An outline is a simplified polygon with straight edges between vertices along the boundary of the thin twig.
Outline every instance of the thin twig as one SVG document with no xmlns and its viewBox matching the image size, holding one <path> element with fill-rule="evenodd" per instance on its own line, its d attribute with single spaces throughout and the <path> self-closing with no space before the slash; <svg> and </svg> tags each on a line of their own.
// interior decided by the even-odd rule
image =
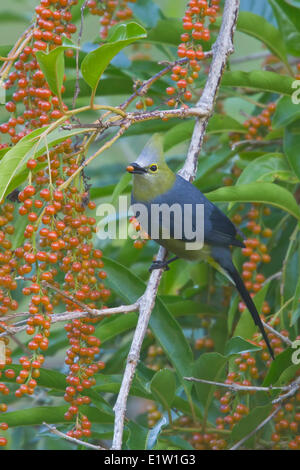
<svg viewBox="0 0 300 470">
<path fill-rule="evenodd" d="M 282 144 L 282 141 L 280 140 L 242 140 L 240 141 L 235 143 L 231 145 L 232 150 L 234 150 L 238 147 L 242 146 L 246 144 L 248 148 L 250 145 L 251 147 L 260 146 L 265 146 L 277 144 Z"/>
<path fill-rule="evenodd" d="M 116 307 L 101 309 L 92 309 L 84 310 L 68 311 L 56 314 L 51 315 L 51 323 L 70 321 L 79 318 L 83 318 L 92 316 L 95 318 L 105 318 L 105 317 L 122 313 L 126 314 L 134 311 L 138 310 L 139 306 L 139 300 L 133 304 L 128 305 L 124 305 Z M 27 328 L 27 321 L 25 320 L 13 325 L 9 327 L 9 331 L 6 331 L 0 334 L 0 338 L 10 335 L 14 335 L 23 331 Z M 21 315 L 31 315 L 28 313 L 24 313 Z M 5 329 L 1 323 L 0 328 Z"/>
<path fill-rule="evenodd" d="M 12 330 L 11 332 L 11 328 L 6 325 L 5 326 L 2 322 L 0 326 L 0 331 L 1 329 L 5 330 L 5 334 L 4 332 L 3 336 L 9 336 L 13 342 L 14 342 L 23 350 L 25 354 L 28 354 L 30 352 L 28 348 L 17 338 L 13 335 L 15 334 Z M 2 336 L 1 334 L 0 337 Z"/>
<path fill-rule="evenodd" d="M 144 96 L 149 90 L 153 83 L 154 83 L 168 73 L 169 73 L 172 68 L 176 65 L 183 65 L 188 62 L 188 58 L 184 58 L 173 62 L 168 62 L 166 67 L 150 78 L 141 84 L 141 86 L 137 88 L 134 92 L 121 106 L 122 109 L 126 109 L 131 102 L 138 96 Z M 206 59 L 212 57 L 212 51 L 208 51 L 204 53 Z M 161 64 L 165 64 L 165 62 L 160 62 Z"/>
<path fill-rule="evenodd" d="M 251 437 L 256 434 L 256 432 L 263 428 L 267 423 L 273 419 L 280 410 L 281 408 L 281 406 L 279 406 L 263 421 L 252 431 L 246 436 L 229 449 L 230 450 L 236 450 L 245 442 Z"/>
<path fill-rule="evenodd" d="M 263 321 L 262 320 L 263 325 L 265 328 L 266 329 L 276 336 L 281 339 L 281 341 L 289 345 L 290 346 L 293 344 L 291 340 L 286 336 L 283 335 L 270 326 L 269 324 Z"/>
<path fill-rule="evenodd" d="M 94 445 L 89 443 L 67 435 L 58 430 L 55 426 L 50 425 L 43 421 L 43 425 L 47 427 L 51 433 L 52 433 L 58 436 L 75 444 L 89 448 L 95 450 L 107 450 L 106 448 L 99 446 Z"/>
<path fill-rule="evenodd" d="M 292 396 L 299 390 L 300 386 L 300 378 L 298 378 L 292 383 L 288 386 L 286 386 L 290 388 L 289 389 L 286 394 L 281 395 L 272 401 L 272 404 L 276 404 L 281 403 L 287 399 L 288 398 Z"/>
<path fill-rule="evenodd" d="M 184 377 L 184 379 L 192 382 L 196 382 L 203 383 L 220 387 L 227 388 L 233 391 L 239 392 L 240 391 L 242 392 L 247 391 L 252 392 L 250 391 L 262 392 L 260 391 L 266 392 L 270 392 L 274 390 L 277 390 L 286 391 L 291 389 L 291 386 L 273 387 L 272 385 L 268 387 L 252 386 L 248 386 L 242 385 L 235 383 L 227 383 L 217 382 L 199 378 L 191 377 Z"/>
</svg>

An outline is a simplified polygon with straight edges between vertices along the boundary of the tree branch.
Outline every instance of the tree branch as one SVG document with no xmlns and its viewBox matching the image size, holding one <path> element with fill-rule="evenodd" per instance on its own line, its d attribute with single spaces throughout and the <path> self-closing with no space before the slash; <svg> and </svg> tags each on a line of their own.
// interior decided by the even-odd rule
<svg viewBox="0 0 300 470">
<path fill-rule="evenodd" d="M 50 425 L 43 421 L 43 425 L 47 427 L 51 433 L 55 434 L 56 435 L 77 445 L 83 446 L 94 450 L 108 450 L 103 447 L 94 445 L 89 443 L 67 435 L 56 429 L 56 427 Z"/>
</svg>

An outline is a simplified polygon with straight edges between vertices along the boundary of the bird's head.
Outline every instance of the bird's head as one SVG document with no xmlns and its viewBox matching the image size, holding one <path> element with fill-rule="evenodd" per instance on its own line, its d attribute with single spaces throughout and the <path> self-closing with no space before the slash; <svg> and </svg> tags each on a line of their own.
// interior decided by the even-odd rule
<svg viewBox="0 0 300 470">
<path fill-rule="evenodd" d="M 157 134 L 155 134 L 146 145 L 139 156 L 136 161 L 127 166 L 126 171 L 134 175 L 134 193 L 139 192 L 138 199 L 151 199 L 160 194 L 167 191 L 174 183 L 175 175 L 165 162 L 163 151 L 162 138 Z"/>
</svg>

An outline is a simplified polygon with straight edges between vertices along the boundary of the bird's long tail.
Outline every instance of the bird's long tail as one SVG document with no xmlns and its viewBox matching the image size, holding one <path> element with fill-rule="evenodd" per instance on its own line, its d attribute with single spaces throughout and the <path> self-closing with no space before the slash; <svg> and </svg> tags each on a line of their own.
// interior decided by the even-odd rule
<svg viewBox="0 0 300 470">
<path fill-rule="evenodd" d="M 257 310 L 255 305 L 248 291 L 245 286 L 243 281 L 238 272 L 231 262 L 230 265 L 223 266 L 224 268 L 232 279 L 239 293 L 246 305 L 255 323 L 259 328 L 264 340 L 265 341 L 272 358 L 274 359 L 274 353 L 266 333 L 260 317 Z"/>
</svg>

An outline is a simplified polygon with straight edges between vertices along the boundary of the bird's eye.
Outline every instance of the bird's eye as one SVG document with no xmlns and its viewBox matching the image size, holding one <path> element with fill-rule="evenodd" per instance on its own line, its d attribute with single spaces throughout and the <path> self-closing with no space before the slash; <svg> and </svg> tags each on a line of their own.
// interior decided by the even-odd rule
<svg viewBox="0 0 300 470">
<path fill-rule="evenodd" d="M 151 172 L 156 172 L 158 170 L 158 166 L 155 164 L 151 164 L 149 168 Z"/>
</svg>

